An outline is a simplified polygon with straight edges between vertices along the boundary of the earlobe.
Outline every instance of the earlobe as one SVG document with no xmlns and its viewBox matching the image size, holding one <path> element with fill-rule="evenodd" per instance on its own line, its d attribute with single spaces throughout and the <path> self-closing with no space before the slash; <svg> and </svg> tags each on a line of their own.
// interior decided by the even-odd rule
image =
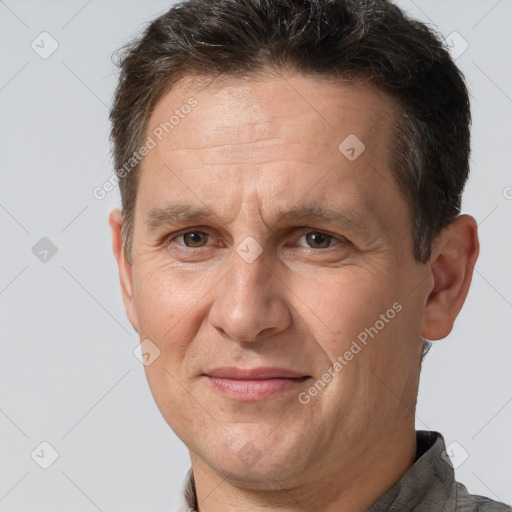
<svg viewBox="0 0 512 512">
<path fill-rule="evenodd" d="M 118 209 L 113 209 L 109 216 L 109 222 L 112 234 L 112 247 L 114 255 L 118 265 L 122 296 L 127 316 L 132 326 L 136 332 L 139 332 L 139 326 L 133 296 L 132 265 L 127 259 L 123 244 L 122 235 L 122 212 Z"/>
<path fill-rule="evenodd" d="M 440 233 L 434 244 L 430 263 L 434 284 L 427 300 L 422 327 L 422 336 L 430 340 L 437 340 L 445 337 L 451 332 L 454 322 L 462 307 L 466 298 L 472 278 L 473 270 L 479 251 L 479 246 L 476 220 L 468 215 L 460 215 Z"/>
</svg>

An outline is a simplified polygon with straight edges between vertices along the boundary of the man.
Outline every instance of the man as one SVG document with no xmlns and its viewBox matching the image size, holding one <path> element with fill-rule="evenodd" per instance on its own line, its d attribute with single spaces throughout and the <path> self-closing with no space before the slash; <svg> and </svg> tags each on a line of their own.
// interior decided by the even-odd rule
<svg viewBox="0 0 512 512">
<path fill-rule="evenodd" d="M 467 295 L 479 248 L 475 219 L 460 213 L 461 194 L 468 174 L 470 110 L 465 81 L 441 42 L 425 25 L 409 19 L 388 0 L 367 1 L 343 0 L 186 0 L 152 22 L 141 37 L 122 53 L 120 80 L 111 114 L 113 149 L 124 209 L 111 212 L 110 221 L 127 316 L 142 341 L 148 383 L 163 417 L 189 450 L 192 466 L 185 478 L 177 510 L 208 512 L 241 510 L 312 511 L 511 511 L 509 506 L 470 494 L 457 482 L 440 433 L 415 430 L 415 408 L 422 356 L 430 342 L 448 335 Z"/>
</svg>

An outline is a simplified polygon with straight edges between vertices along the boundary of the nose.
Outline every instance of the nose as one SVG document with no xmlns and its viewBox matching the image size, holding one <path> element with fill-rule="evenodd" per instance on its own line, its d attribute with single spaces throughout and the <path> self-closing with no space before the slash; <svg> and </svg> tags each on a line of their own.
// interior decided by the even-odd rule
<svg viewBox="0 0 512 512">
<path fill-rule="evenodd" d="M 217 296 L 211 307 L 209 314 L 209 320 L 212 326 L 224 335 L 236 340 L 250 342 L 278 334 L 286 329 L 291 324 L 292 316 L 286 298 L 287 287 L 283 282 L 269 266 L 264 251 L 255 261 L 247 262 L 234 251 L 229 261 L 230 268 L 225 277 L 216 288 Z"/>
</svg>

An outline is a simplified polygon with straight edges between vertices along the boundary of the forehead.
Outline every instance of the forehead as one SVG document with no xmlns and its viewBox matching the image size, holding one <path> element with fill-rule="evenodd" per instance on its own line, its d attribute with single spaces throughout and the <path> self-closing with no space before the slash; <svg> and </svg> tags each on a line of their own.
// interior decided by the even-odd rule
<svg viewBox="0 0 512 512">
<path fill-rule="evenodd" d="M 173 199 L 182 202 L 185 195 L 196 206 L 206 206 L 218 211 L 231 201 L 231 213 L 240 211 L 240 203 L 250 197 L 270 211 L 278 203 L 280 212 L 295 207 L 307 193 L 309 204 L 343 202 L 354 208 L 372 210 L 379 204 L 381 212 L 396 208 L 398 190 L 388 167 L 389 153 L 392 149 L 390 124 L 394 122 L 396 111 L 395 103 L 388 95 L 373 88 L 349 82 L 331 82 L 318 78 L 292 75 L 288 76 L 263 76 L 247 78 L 188 78 L 177 83 L 158 102 L 149 120 L 146 136 L 154 139 L 155 145 L 143 162 L 140 181 L 142 201 L 146 215 L 155 205 L 165 207 Z"/>
<path fill-rule="evenodd" d="M 277 138 L 281 135 L 295 132 L 295 139 L 306 149 L 313 150 L 319 136 L 327 142 L 340 142 L 345 135 L 356 134 L 365 139 L 370 150 L 381 151 L 382 137 L 396 117 L 396 105 L 390 96 L 374 87 L 347 81 L 329 81 L 323 78 L 300 75 L 258 75 L 244 78 L 226 77 L 187 77 L 177 82 L 158 102 L 149 120 L 147 132 L 162 131 L 160 148 L 166 151 L 183 148 L 207 149 L 208 147 L 257 142 L 258 137 L 262 139 Z M 191 109 L 186 105 L 193 100 L 196 106 Z M 183 122 L 188 116 L 192 121 Z"/>
</svg>

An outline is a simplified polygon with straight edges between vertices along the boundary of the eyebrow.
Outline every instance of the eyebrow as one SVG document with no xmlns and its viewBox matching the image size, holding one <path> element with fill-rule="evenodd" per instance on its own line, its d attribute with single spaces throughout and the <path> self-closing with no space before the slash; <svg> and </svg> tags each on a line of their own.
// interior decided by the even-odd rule
<svg viewBox="0 0 512 512">
<path fill-rule="evenodd" d="M 298 205 L 286 211 L 277 212 L 273 224 L 276 225 L 285 221 L 314 221 L 346 226 L 359 230 L 369 230 L 368 224 L 360 215 L 353 211 L 342 207 L 329 208 L 317 205 Z M 147 214 L 145 222 L 150 228 L 157 228 L 163 225 L 180 224 L 182 223 L 193 222 L 215 218 L 219 219 L 219 216 L 206 207 L 196 207 L 186 204 L 171 204 L 162 208 L 158 207 L 152 208 Z"/>
<path fill-rule="evenodd" d="M 194 208 L 186 204 L 172 204 L 162 208 L 153 207 L 148 213 L 145 222 L 149 227 L 154 228 L 158 227 L 163 224 L 181 223 L 203 219 L 208 219 L 216 216 L 213 211 L 205 207 Z"/>
</svg>

